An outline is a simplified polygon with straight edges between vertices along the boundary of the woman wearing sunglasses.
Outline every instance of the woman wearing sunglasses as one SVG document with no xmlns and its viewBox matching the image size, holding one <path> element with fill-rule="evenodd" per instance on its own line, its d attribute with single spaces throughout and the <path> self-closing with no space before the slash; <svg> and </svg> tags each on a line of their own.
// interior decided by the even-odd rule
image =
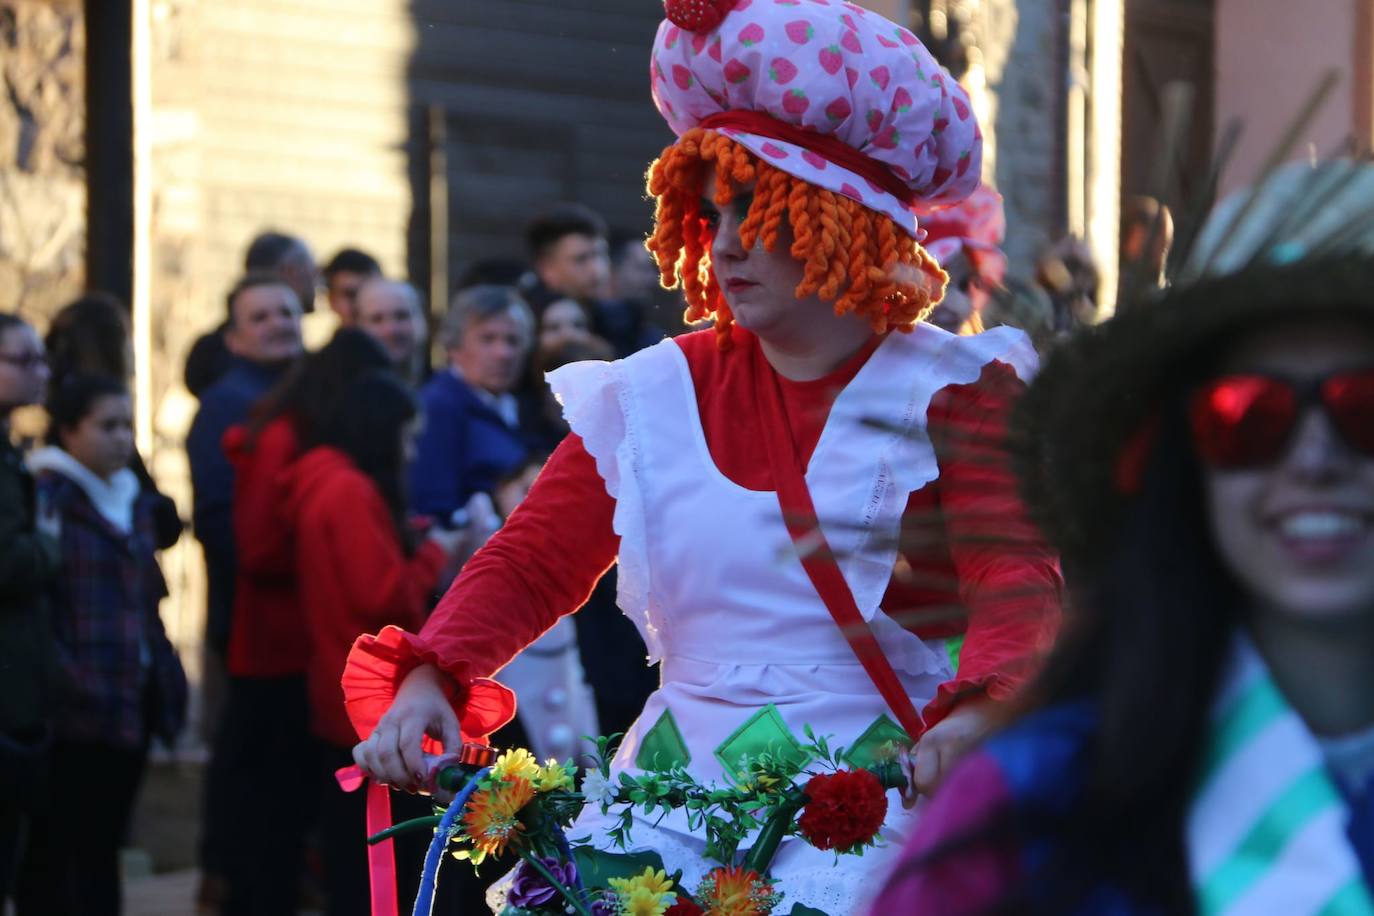
<svg viewBox="0 0 1374 916">
<path fill-rule="evenodd" d="M 1212 215 L 1183 279 L 1171 290 L 1073 338 L 1055 353 L 1018 411 L 1017 460 L 1026 496 L 1047 536 L 1062 550 L 1074 606 L 1061 641 L 1016 721 L 968 758 L 933 800 L 874 913 L 1374 913 L 1374 475 L 1374 237 L 1368 217 L 1374 197 L 1374 168 L 1337 163 L 1287 169 Z"/>
</svg>

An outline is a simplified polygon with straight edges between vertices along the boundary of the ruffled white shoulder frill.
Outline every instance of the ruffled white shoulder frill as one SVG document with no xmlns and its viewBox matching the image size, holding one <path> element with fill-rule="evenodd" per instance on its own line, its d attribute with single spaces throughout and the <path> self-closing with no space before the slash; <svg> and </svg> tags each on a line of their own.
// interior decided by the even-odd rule
<svg viewBox="0 0 1374 916">
<path fill-rule="evenodd" d="M 896 545 L 894 534 L 909 495 L 939 476 L 936 454 L 923 427 L 932 396 L 945 387 L 976 382 L 988 364 L 999 361 L 1010 366 L 1022 380 L 1029 381 L 1038 365 L 1035 351 L 1023 332 L 1003 327 L 974 336 L 960 337 L 923 323 L 909 334 L 891 334 L 836 402 L 831 415 L 837 423 L 856 422 L 845 434 L 872 438 L 873 472 L 861 479 L 827 480 L 828 468 L 814 467 L 806 474 L 814 495 L 823 492 L 864 505 L 865 525 L 827 533 L 838 555 L 848 558 L 841 565 L 865 617 L 872 620 L 890 578 L 896 547 L 871 550 L 869 542 Z M 643 634 L 652 664 L 662 657 L 663 645 L 650 606 L 651 596 L 640 436 L 636 411 L 648 408 L 633 397 L 631 377 L 663 377 L 668 363 L 685 366 L 682 350 L 670 339 L 616 362 L 588 361 L 567 365 L 547 375 L 572 430 L 580 436 L 616 506 L 612 522 L 620 540 L 618 603 Z M 828 499 L 816 498 L 824 525 Z"/>
</svg>

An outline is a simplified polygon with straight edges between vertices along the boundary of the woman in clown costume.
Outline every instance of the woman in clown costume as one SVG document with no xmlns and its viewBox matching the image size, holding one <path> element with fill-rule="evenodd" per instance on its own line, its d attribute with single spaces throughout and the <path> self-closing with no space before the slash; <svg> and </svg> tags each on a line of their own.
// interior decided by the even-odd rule
<svg viewBox="0 0 1374 916">
<path fill-rule="evenodd" d="M 834 0 L 671 0 L 651 53 L 652 98 L 678 138 L 649 168 L 648 190 L 657 200 L 656 228 L 647 242 L 667 285 L 682 285 L 689 321 L 711 320 L 714 327 L 672 339 L 618 362 L 570 364 L 549 376 L 572 430 L 508 524 L 473 558 L 418 635 L 390 629 L 358 641 L 343 681 L 350 711 L 364 741 L 354 752 L 360 767 L 379 781 L 406 788 L 423 777 L 422 736 L 449 744 L 491 732 L 514 706 L 490 676 L 561 617 L 578 609 L 609 565 L 619 562 L 619 605 L 639 628 L 662 682 L 621 744 L 612 772 L 682 766 L 703 783 L 725 783 L 739 761 L 762 750 L 785 751 L 807 728 L 849 747 L 915 741 L 908 763 L 916 790 L 930 791 L 1003 701 L 1031 674 L 1057 623 L 1061 584 L 1055 560 L 1027 523 L 1000 450 L 1005 417 L 1035 362 L 1026 338 L 1011 328 L 960 338 L 921 321 L 941 298 L 947 276 L 921 245 L 920 213 L 958 203 L 978 184 L 982 137 L 961 89 L 910 33 L 864 8 Z M 770 868 L 788 912 L 797 903 L 837 916 L 860 905 L 876 855 L 841 858 L 789 838 Z M 710 868 L 702 839 L 674 815 L 634 823 L 629 848 L 655 851 L 689 888 Z M 892 794 L 878 859 L 899 847 L 914 815 Z M 590 804 L 569 833 L 610 849 L 609 820 Z"/>
</svg>

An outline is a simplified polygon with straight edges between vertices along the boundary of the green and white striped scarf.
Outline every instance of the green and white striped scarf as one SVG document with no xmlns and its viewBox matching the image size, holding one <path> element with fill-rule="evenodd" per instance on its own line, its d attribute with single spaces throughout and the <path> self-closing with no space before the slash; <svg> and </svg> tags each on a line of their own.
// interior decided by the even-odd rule
<svg viewBox="0 0 1374 916">
<path fill-rule="evenodd" d="M 1258 652 L 1246 637 L 1238 637 L 1228 673 L 1213 707 L 1213 725 L 1203 769 L 1188 817 L 1187 834 L 1191 873 L 1199 912 L 1208 916 L 1250 916 L 1254 914 L 1304 916 L 1374 916 L 1374 901 L 1346 832 L 1349 808 L 1328 772 L 1317 741 L 1280 692 Z"/>
</svg>

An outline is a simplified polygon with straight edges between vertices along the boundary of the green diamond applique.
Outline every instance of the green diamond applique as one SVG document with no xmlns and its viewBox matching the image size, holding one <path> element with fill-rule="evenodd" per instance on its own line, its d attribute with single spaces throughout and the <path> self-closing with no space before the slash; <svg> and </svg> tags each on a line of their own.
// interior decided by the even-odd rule
<svg viewBox="0 0 1374 916">
<path fill-rule="evenodd" d="M 945 639 L 945 647 L 952 671 L 957 674 L 961 658 L 962 649 L 965 642 L 966 634 L 959 634 Z"/>
<path fill-rule="evenodd" d="M 768 704 L 752 716 L 717 748 L 714 754 L 728 776 L 737 781 L 744 779 L 747 774 L 741 766 L 765 753 L 800 767 L 809 759 L 809 755 L 790 731 L 775 706 Z"/>
<path fill-rule="evenodd" d="M 635 758 L 635 765 L 642 770 L 653 772 L 664 772 L 674 768 L 687 766 L 691 760 L 691 755 L 671 710 L 666 710 L 643 737 L 640 749 Z"/>
<path fill-rule="evenodd" d="M 859 737 L 843 756 L 844 760 L 856 769 L 867 768 L 881 762 L 884 749 L 889 744 L 897 746 L 910 747 L 913 743 L 905 731 L 885 714 L 878 717 Z"/>
</svg>

